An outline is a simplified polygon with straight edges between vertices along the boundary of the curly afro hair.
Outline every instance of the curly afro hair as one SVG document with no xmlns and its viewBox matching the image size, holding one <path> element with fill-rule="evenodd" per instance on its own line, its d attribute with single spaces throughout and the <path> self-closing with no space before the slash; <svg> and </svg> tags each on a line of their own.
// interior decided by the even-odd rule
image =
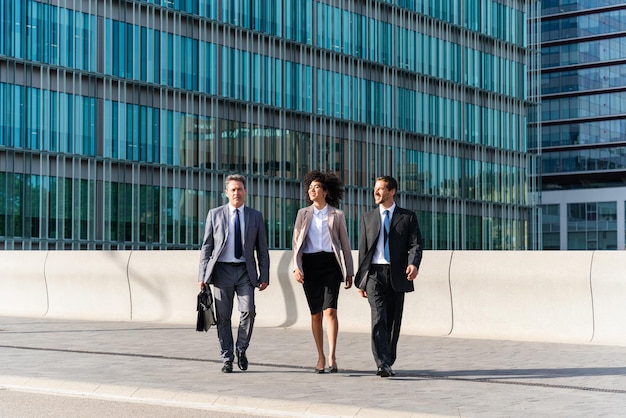
<svg viewBox="0 0 626 418">
<path fill-rule="evenodd" d="M 331 171 L 322 172 L 315 170 L 309 172 L 305 175 L 303 180 L 305 197 L 308 204 L 314 203 L 309 199 L 308 191 L 310 184 L 315 181 L 321 183 L 323 190 L 327 192 L 326 199 L 327 204 L 336 207 L 338 206 L 343 197 L 344 193 L 343 183 L 336 173 Z"/>
</svg>

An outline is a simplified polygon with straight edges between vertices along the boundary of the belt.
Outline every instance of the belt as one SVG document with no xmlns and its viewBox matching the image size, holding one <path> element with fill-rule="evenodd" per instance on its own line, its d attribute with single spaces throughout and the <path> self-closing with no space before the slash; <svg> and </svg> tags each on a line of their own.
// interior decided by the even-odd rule
<svg viewBox="0 0 626 418">
<path fill-rule="evenodd" d="M 236 267 L 240 266 L 244 266 L 247 264 L 244 262 L 218 262 L 218 264 L 221 264 Z"/>
<path fill-rule="evenodd" d="M 389 268 L 390 266 L 390 264 L 371 264 L 370 267 L 373 268 L 381 269 L 385 268 Z"/>
</svg>

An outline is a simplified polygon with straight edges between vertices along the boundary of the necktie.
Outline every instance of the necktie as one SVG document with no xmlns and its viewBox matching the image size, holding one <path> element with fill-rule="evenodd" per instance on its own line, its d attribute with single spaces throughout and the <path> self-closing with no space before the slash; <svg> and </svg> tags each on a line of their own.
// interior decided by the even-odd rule
<svg viewBox="0 0 626 418">
<path fill-rule="evenodd" d="M 390 223 L 389 210 L 385 210 L 384 213 L 384 256 L 385 260 L 390 261 L 390 257 L 389 246 L 388 238 L 390 227 Z"/>
<path fill-rule="evenodd" d="M 235 228 L 235 249 L 234 254 L 236 259 L 237 259 L 241 258 L 243 251 L 242 246 L 241 227 L 240 222 L 239 211 L 237 208 L 235 211 L 235 222 L 234 220 Z"/>
</svg>

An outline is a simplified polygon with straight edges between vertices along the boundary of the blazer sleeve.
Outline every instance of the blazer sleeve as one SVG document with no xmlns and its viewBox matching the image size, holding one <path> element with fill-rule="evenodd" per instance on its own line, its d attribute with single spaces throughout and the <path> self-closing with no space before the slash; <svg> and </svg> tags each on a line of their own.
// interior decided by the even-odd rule
<svg viewBox="0 0 626 418">
<path fill-rule="evenodd" d="M 293 269 L 302 272 L 302 255 L 301 251 L 303 239 L 302 240 L 301 234 L 303 233 L 304 225 L 304 212 L 301 208 L 297 214 L 294 226 L 292 237 L 292 255 Z"/>
<path fill-rule="evenodd" d="M 259 271 L 259 282 L 264 282 L 269 284 L 269 277 L 270 261 L 267 238 L 264 219 L 260 211 L 256 211 L 257 222 L 258 226 L 255 246 L 256 248 Z"/>
<path fill-rule="evenodd" d="M 367 236 L 368 230 L 367 219 L 369 212 L 362 215 L 360 221 L 360 227 L 358 255 L 358 268 L 354 280 L 355 287 L 365 290 L 366 278 L 370 267 L 371 259 L 371 252 L 369 247 L 368 249 L 368 240 Z"/>
<path fill-rule="evenodd" d="M 337 224 L 338 230 L 339 240 L 343 254 L 346 272 L 346 276 L 354 276 L 354 267 L 349 240 L 347 232 L 347 228 L 346 224 L 345 215 L 343 211 L 338 211 L 339 217 Z"/>
<path fill-rule="evenodd" d="M 205 223 L 205 231 L 200 253 L 199 267 L 198 276 L 198 282 L 203 282 L 205 277 L 206 270 L 209 259 L 213 251 L 214 241 L 212 231 L 213 227 L 212 222 L 211 212 L 209 210 Z"/>
<path fill-rule="evenodd" d="M 422 258 L 424 243 L 423 239 L 417 218 L 415 212 L 411 212 L 410 225 L 409 232 L 410 230 L 409 241 L 409 253 L 408 257 L 409 263 L 415 265 L 419 269 Z"/>
</svg>

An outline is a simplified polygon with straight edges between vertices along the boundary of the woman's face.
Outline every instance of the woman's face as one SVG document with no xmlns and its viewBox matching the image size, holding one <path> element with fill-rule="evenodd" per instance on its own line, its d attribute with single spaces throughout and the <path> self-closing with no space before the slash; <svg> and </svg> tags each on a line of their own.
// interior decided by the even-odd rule
<svg viewBox="0 0 626 418">
<path fill-rule="evenodd" d="M 308 194 L 311 201 L 318 204 L 325 204 L 325 201 L 327 193 L 323 188 L 322 184 L 318 181 L 313 181 L 310 185 L 308 190 Z"/>
</svg>

